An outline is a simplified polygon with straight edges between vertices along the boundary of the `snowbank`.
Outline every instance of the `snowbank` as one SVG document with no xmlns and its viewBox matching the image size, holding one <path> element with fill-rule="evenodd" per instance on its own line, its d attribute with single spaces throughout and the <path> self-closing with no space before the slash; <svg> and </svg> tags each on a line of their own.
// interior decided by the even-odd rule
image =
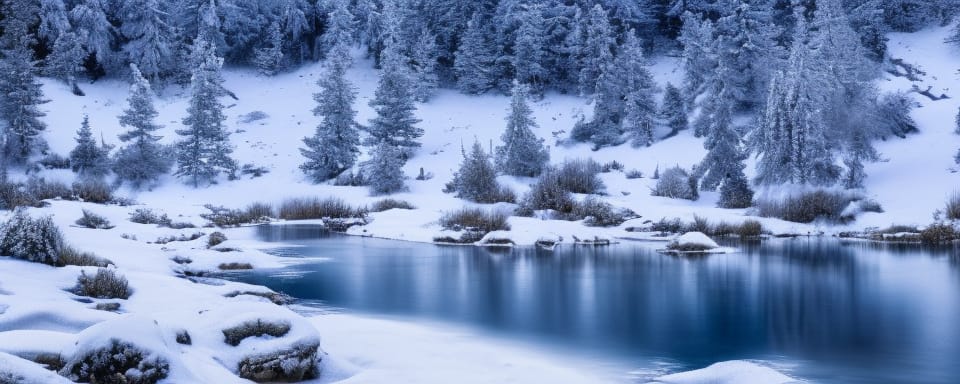
<svg viewBox="0 0 960 384">
<path fill-rule="evenodd" d="M 717 363 L 701 369 L 662 376 L 656 379 L 653 383 L 666 384 L 777 384 L 798 383 L 800 382 L 783 374 L 771 368 L 759 365 L 751 362 L 735 360 Z"/>
</svg>

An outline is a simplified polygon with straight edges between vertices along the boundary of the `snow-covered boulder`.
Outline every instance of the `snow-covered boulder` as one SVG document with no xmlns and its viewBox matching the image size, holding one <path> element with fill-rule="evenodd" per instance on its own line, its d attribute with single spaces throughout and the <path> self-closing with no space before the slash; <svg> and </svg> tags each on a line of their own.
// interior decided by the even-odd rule
<svg viewBox="0 0 960 384">
<path fill-rule="evenodd" d="M 705 368 L 663 376 L 656 379 L 652 383 L 669 384 L 778 384 L 797 383 L 800 382 L 771 368 L 759 365 L 748 361 L 735 360 L 716 363 Z"/>
<path fill-rule="evenodd" d="M 716 242 L 706 235 L 700 232 L 688 232 L 679 236 L 669 243 L 666 250 L 677 252 L 703 252 L 713 250 L 720 247 Z"/>
</svg>

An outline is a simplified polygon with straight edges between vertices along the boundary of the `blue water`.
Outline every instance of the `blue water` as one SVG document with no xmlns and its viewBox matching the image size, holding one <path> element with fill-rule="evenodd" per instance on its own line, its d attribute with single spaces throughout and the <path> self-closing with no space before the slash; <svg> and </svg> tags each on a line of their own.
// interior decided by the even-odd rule
<svg viewBox="0 0 960 384">
<path fill-rule="evenodd" d="M 504 250 L 442 246 L 329 234 L 316 226 L 294 225 L 286 226 L 259 226 L 254 229 L 262 240 L 297 245 L 293 247 L 278 246 L 277 253 L 292 258 L 309 258 L 280 270 L 255 270 L 233 277 L 342 311 L 456 323 L 508 338 L 523 339 L 604 359 L 621 361 L 641 372 L 668 364 L 670 370 L 695 369 L 723 360 L 756 359 L 773 363 L 791 375 L 808 381 L 831 383 L 960 383 L 960 250 L 825 239 L 777 239 L 751 243 L 732 243 L 740 253 L 679 258 L 655 253 L 656 244 L 629 242 L 607 247 L 558 246 L 554 252 L 521 247 Z"/>
</svg>

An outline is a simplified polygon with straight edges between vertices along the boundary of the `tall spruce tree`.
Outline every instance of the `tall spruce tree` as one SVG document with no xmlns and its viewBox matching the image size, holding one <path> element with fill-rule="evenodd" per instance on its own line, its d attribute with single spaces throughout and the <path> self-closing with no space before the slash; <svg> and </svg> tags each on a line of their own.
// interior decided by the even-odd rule
<svg viewBox="0 0 960 384">
<path fill-rule="evenodd" d="M 424 102 L 429 100 L 436 91 L 439 84 L 439 78 L 437 72 L 437 63 L 439 54 L 436 40 L 436 36 L 427 29 L 423 28 L 418 36 L 412 52 L 409 64 L 412 72 L 415 98 L 417 101 Z"/>
<path fill-rule="evenodd" d="M 598 81 L 605 68 L 609 65 L 613 58 L 613 52 L 616 42 L 606 11 L 600 4 L 596 4 L 590 11 L 585 21 L 583 46 L 581 50 L 582 64 L 578 78 L 581 94 L 590 95 L 598 92 Z"/>
<path fill-rule="evenodd" d="M 496 203 L 502 195 L 500 187 L 496 179 L 496 170 L 490 159 L 490 155 L 485 152 L 481 144 L 476 139 L 469 153 L 462 149 L 463 159 L 459 169 L 450 185 L 457 193 L 457 197 L 480 203 Z"/>
<path fill-rule="evenodd" d="M 46 149 L 46 142 L 39 134 L 47 128 L 40 118 L 46 115 L 39 110 L 39 105 L 48 102 L 43 97 L 41 85 L 35 78 L 37 70 L 31 47 L 36 42 L 29 30 L 38 21 L 39 5 L 31 1 L 5 1 L 0 7 L 3 18 L 0 22 L 0 29 L 4 33 L 0 37 L 0 74 L 0 96 L 0 118 L 7 123 L 4 132 L 4 158 L 11 164 L 25 164 L 33 154 Z"/>
<path fill-rule="evenodd" d="M 741 148 L 739 135 L 733 127 L 732 114 L 734 99 L 728 96 L 726 85 L 723 84 L 715 96 L 722 101 L 717 103 L 711 114 L 708 118 L 710 122 L 708 133 L 704 146 L 707 150 L 706 156 L 698 166 L 696 170 L 701 179 L 700 186 L 703 190 L 712 191 L 731 178 L 736 179 L 746 179 L 743 175 L 744 161 L 747 157 Z M 719 67 L 721 71 L 732 70 L 722 60 Z"/>
<path fill-rule="evenodd" d="M 341 42 L 327 53 L 327 73 L 317 81 L 320 91 L 314 95 L 317 105 L 313 110 L 313 115 L 321 117 L 322 121 L 317 127 L 314 136 L 302 139 L 306 147 L 299 150 L 308 160 L 299 167 L 316 183 L 332 178 L 354 165 L 359 151 L 358 147 L 360 143 L 356 114 L 353 105 L 356 99 L 356 93 L 349 81 L 345 77 L 346 70 L 349 65 L 349 52 L 345 42 Z"/>
<path fill-rule="evenodd" d="M 204 183 L 213 182 L 221 172 L 226 172 L 232 177 L 237 167 L 236 161 L 230 157 L 232 150 L 229 140 L 229 134 L 224 125 L 226 118 L 222 111 L 224 107 L 219 100 L 224 93 L 221 71 L 222 59 L 217 56 L 214 46 L 200 38 L 195 44 L 194 58 L 199 64 L 193 73 L 191 80 L 191 95 L 187 109 L 187 115 L 183 120 L 184 128 L 175 132 L 182 137 L 177 149 L 177 169 L 174 175 L 186 178 L 195 188 Z"/>
<path fill-rule="evenodd" d="M 367 130 L 369 135 L 363 143 L 368 146 L 375 147 L 383 143 L 396 147 L 401 150 L 404 158 L 408 157 L 413 149 L 421 145 L 417 140 L 424 134 L 422 129 L 415 125 L 421 121 L 413 115 L 416 108 L 412 82 L 409 71 L 402 61 L 402 55 L 398 52 L 393 38 L 388 38 L 386 44 L 380 77 L 374 97 L 369 104 L 376 111 L 376 116 L 370 120 Z"/>
<path fill-rule="evenodd" d="M 349 47 L 355 39 L 355 25 L 356 21 L 354 16 L 350 11 L 347 0 L 332 0 L 332 8 L 327 19 L 327 27 L 320 39 L 321 47 L 325 55 L 337 46 L 342 44 Z"/>
<path fill-rule="evenodd" d="M 70 30 L 61 34 L 57 37 L 50 53 L 45 60 L 45 73 L 49 76 L 65 81 L 72 86 L 76 83 L 76 78 L 83 70 L 82 64 L 86 55 L 76 34 Z"/>
<path fill-rule="evenodd" d="M 529 85 L 532 93 L 539 95 L 543 93 L 548 77 L 547 69 L 543 66 L 545 54 L 544 29 L 543 7 L 532 6 L 522 13 L 520 25 L 516 33 L 516 37 L 513 46 L 512 64 L 514 73 L 514 78 L 521 83 Z"/>
<path fill-rule="evenodd" d="M 527 103 L 528 87 L 515 81 L 513 88 L 511 101 L 506 130 L 501 137 L 503 144 L 495 149 L 497 168 L 502 172 L 509 175 L 531 177 L 539 175 L 545 168 L 549 159 L 549 152 L 543 143 L 543 139 L 538 138 L 531 129 L 538 127 L 533 118 L 531 109 Z"/>
<path fill-rule="evenodd" d="M 175 45 L 173 40 L 175 36 L 173 28 L 168 22 L 169 12 L 163 9 L 159 0 L 127 0 L 122 3 L 123 22 L 119 29 L 121 36 L 126 40 L 123 49 L 127 62 L 136 64 L 143 76 L 156 83 L 162 78 L 173 73 L 177 65 L 173 56 Z"/>
<path fill-rule="evenodd" d="M 669 138 L 675 135 L 680 131 L 688 128 L 688 122 L 686 110 L 683 99 L 680 93 L 680 90 L 670 83 L 666 84 L 662 103 L 660 109 L 660 116 L 665 122 L 670 129 Z"/>
<path fill-rule="evenodd" d="M 119 117 L 120 126 L 130 129 L 119 135 L 119 139 L 127 145 L 119 149 L 114 158 L 113 169 L 120 183 L 125 182 L 136 188 L 153 184 L 160 176 L 170 171 L 173 161 L 169 150 L 159 143 L 160 137 L 155 134 L 162 126 L 156 124 L 155 120 L 159 115 L 153 105 L 150 84 L 135 65 L 131 65 L 132 83 L 128 100 L 128 106 Z"/>
<path fill-rule="evenodd" d="M 379 195 L 390 194 L 402 191 L 406 188 L 404 184 L 405 175 L 402 168 L 405 162 L 403 158 L 403 152 L 397 147 L 389 144 L 385 142 L 381 142 L 374 147 L 371 154 L 371 159 L 366 163 L 364 168 L 372 195 Z"/>
<path fill-rule="evenodd" d="M 259 73 L 265 76 L 273 76 L 282 68 L 284 59 L 283 44 L 283 35 L 280 28 L 280 24 L 275 20 L 268 28 L 268 35 L 261 48 L 256 51 L 254 58 L 254 64 L 257 68 Z"/>
<path fill-rule="evenodd" d="M 78 129 L 76 140 L 77 146 L 69 153 L 71 169 L 82 177 L 100 178 L 107 174 L 111 167 L 110 163 L 109 152 L 112 147 L 102 143 L 99 147 L 90 127 L 88 115 L 84 115 L 79 131 Z"/>
<path fill-rule="evenodd" d="M 494 86 L 495 81 L 492 69 L 496 57 L 492 54 L 492 43 L 487 40 L 486 24 L 480 13 L 475 13 L 467 24 L 467 28 L 455 56 L 454 71 L 457 78 L 457 87 L 463 92 L 470 94 L 480 94 L 486 92 Z"/>
</svg>

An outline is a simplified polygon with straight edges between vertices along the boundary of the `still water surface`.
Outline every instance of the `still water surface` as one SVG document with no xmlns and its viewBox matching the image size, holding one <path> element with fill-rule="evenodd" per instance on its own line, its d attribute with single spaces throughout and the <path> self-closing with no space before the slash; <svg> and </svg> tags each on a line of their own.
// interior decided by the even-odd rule
<svg viewBox="0 0 960 384">
<path fill-rule="evenodd" d="M 253 229 L 261 240 L 280 243 L 273 252 L 298 260 L 285 269 L 252 271 L 233 278 L 262 285 L 326 307 L 351 312 L 455 323 L 512 339 L 525 339 L 539 344 L 624 363 L 636 372 L 694 369 L 722 360 L 755 359 L 766 361 L 805 381 L 830 383 L 960 383 L 960 249 L 878 244 L 830 239 L 778 239 L 746 244 L 737 242 L 738 253 L 697 257 L 675 257 L 655 253 L 656 244 L 629 242 L 607 247 L 558 246 L 554 253 L 525 247 L 502 250 L 443 246 L 337 235 L 309 225 L 264 225 Z"/>
</svg>

